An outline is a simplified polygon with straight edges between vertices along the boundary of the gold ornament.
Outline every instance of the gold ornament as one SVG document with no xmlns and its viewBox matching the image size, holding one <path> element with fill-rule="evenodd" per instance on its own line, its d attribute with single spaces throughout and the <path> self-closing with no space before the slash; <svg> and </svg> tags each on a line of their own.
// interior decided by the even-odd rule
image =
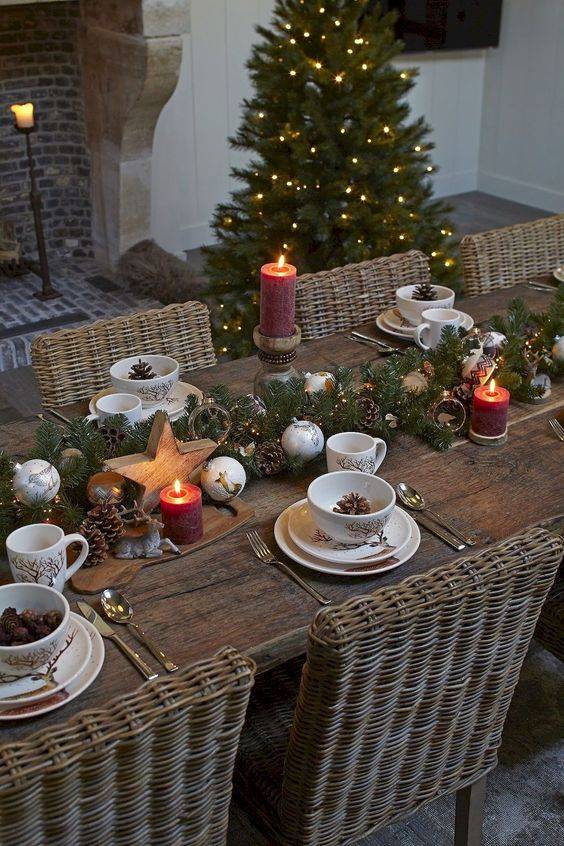
<svg viewBox="0 0 564 846">
<path fill-rule="evenodd" d="M 116 472 L 99 472 L 92 475 L 87 484 L 87 497 L 90 503 L 96 505 L 106 501 L 121 502 L 124 496 L 125 480 L 122 475 Z"/>
</svg>

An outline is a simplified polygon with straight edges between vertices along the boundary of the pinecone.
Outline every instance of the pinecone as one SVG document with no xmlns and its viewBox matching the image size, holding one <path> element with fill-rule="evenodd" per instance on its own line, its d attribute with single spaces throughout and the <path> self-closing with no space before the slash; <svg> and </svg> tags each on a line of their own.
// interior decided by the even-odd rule
<svg viewBox="0 0 564 846">
<path fill-rule="evenodd" d="M 151 365 L 147 362 L 139 358 L 139 361 L 131 367 L 127 377 L 131 380 L 135 380 L 140 381 L 155 378 L 155 374 Z"/>
<path fill-rule="evenodd" d="M 103 501 L 88 512 L 84 521 L 98 528 L 102 534 L 108 547 L 112 547 L 117 540 L 121 537 L 124 531 L 124 525 L 116 506 L 112 501 Z"/>
<path fill-rule="evenodd" d="M 0 618 L 0 626 L 6 634 L 11 634 L 21 625 L 20 618 L 15 608 L 11 607 L 7 607 L 3 612 Z"/>
<path fill-rule="evenodd" d="M 262 476 L 271 476 L 280 472 L 285 464 L 286 459 L 284 451 L 279 443 L 274 441 L 266 441 L 256 447 L 254 454 L 255 463 Z"/>
<path fill-rule="evenodd" d="M 360 424 L 363 428 L 370 429 L 375 427 L 378 423 L 380 419 L 380 409 L 376 402 L 371 398 L 367 396 L 360 396 L 358 399 L 358 404 L 361 410 Z"/>
<path fill-rule="evenodd" d="M 86 518 L 78 531 L 85 537 L 89 544 L 89 554 L 85 562 L 85 566 L 97 566 L 103 562 L 107 556 L 108 548 L 106 541 L 100 529 Z"/>
<path fill-rule="evenodd" d="M 419 301 L 433 301 L 437 299 L 437 293 L 435 287 L 428 283 L 422 283 L 414 289 L 411 299 Z"/>
<path fill-rule="evenodd" d="M 108 457 L 114 457 L 116 456 L 120 446 L 126 436 L 125 432 L 118 428 L 102 426 L 99 429 L 100 434 L 102 435 L 106 444 L 106 448 Z"/>
<path fill-rule="evenodd" d="M 369 501 L 363 496 L 355 492 L 351 492 L 343 496 L 332 510 L 337 513 L 350 514 L 366 514 L 370 513 L 371 509 Z"/>
</svg>

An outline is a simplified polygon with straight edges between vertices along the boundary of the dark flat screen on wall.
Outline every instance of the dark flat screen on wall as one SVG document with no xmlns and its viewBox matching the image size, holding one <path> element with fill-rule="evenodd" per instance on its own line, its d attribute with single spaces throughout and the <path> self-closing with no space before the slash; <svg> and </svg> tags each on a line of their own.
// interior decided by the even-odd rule
<svg viewBox="0 0 564 846">
<path fill-rule="evenodd" d="M 450 50 L 473 49 L 497 46 L 499 42 L 502 0 L 383 0 L 382 5 L 385 9 L 395 9 L 398 14 L 396 29 L 396 36 L 404 41 L 406 52 L 418 52 L 430 50 Z"/>
</svg>

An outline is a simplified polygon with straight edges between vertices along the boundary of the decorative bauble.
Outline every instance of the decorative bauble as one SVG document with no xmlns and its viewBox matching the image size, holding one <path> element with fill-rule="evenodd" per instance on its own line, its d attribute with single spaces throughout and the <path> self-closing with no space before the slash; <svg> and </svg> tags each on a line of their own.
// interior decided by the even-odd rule
<svg viewBox="0 0 564 846">
<path fill-rule="evenodd" d="M 237 496 L 243 491 L 246 481 L 246 473 L 241 463 L 235 459 L 227 456 L 218 456 L 206 462 L 203 466 L 200 479 L 201 486 L 211 499 L 217 502 L 226 502 Z"/>
<path fill-rule="evenodd" d="M 88 542 L 89 548 L 89 553 L 83 565 L 89 567 L 100 565 L 106 559 L 108 552 L 108 546 L 101 530 L 95 525 L 87 520 L 84 520 L 79 529 L 79 533 L 83 535 Z"/>
<path fill-rule="evenodd" d="M 336 381 L 332 373 L 325 371 L 319 371 L 317 372 L 304 374 L 305 378 L 304 389 L 307 394 L 314 394 L 320 392 L 320 391 L 329 392 L 335 387 Z"/>
<path fill-rule="evenodd" d="M 81 450 L 71 447 L 67 447 L 61 451 L 61 455 L 60 464 L 61 469 L 66 469 L 70 465 L 78 460 L 83 458 L 83 454 Z"/>
<path fill-rule="evenodd" d="M 467 357 L 462 365 L 462 378 L 465 383 L 469 385 L 471 389 L 479 385 L 483 385 L 489 381 L 495 368 L 495 365 L 491 357 L 485 354 L 480 347 Z"/>
<path fill-rule="evenodd" d="M 284 466 L 286 461 L 285 452 L 279 443 L 275 441 L 267 441 L 257 446 L 254 453 L 254 458 L 256 466 L 262 476 L 271 476 L 280 472 Z"/>
<path fill-rule="evenodd" d="M 552 359 L 556 362 L 560 363 L 564 363 L 564 335 L 556 339 L 551 351 Z"/>
<path fill-rule="evenodd" d="M 357 400 L 361 413 L 361 417 L 359 421 L 360 426 L 364 429 L 370 429 L 375 427 L 379 422 L 381 417 L 379 407 L 375 401 L 371 397 L 365 396 L 360 396 Z"/>
<path fill-rule="evenodd" d="M 117 503 L 121 502 L 124 496 L 126 481 L 119 473 L 111 471 L 97 472 L 91 476 L 87 484 L 86 492 L 89 502 L 93 504 L 98 504 L 107 500 Z"/>
<path fill-rule="evenodd" d="M 451 391 L 445 390 L 430 410 L 430 414 L 435 424 L 439 427 L 445 429 L 449 429 L 454 432 L 458 432 L 464 425 L 466 421 L 466 410 L 463 404 L 459 399 L 455 397 Z"/>
<path fill-rule="evenodd" d="M 284 431 L 281 438 L 281 445 L 286 455 L 290 458 L 296 458 L 306 462 L 310 461 L 317 457 L 322 451 L 324 446 L 324 437 L 322 432 L 318 425 L 310 421 L 302 420 L 298 421 L 295 417 L 293 421 Z"/>
<path fill-rule="evenodd" d="M 226 440 L 231 428 L 231 417 L 228 411 L 216 402 L 210 397 L 203 399 L 203 401 L 191 413 L 188 420 L 188 427 L 191 437 L 195 439 L 213 438 L 217 443 L 222 443 Z"/>
<path fill-rule="evenodd" d="M 551 378 L 546 374 L 538 374 L 533 377 L 530 382 L 530 387 L 542 389 L 542 393 L 537 397 L 536 396 L 535 401 L 543 401 L 549 398 L 551 394 Z"/>
<path fill-rule="evenodd" d="M 492 330 L 481 334 L 480 339 L 483 353 L 493 358 L 497 357 L 500 353 L 503 347 L 507 343 L 507 339 L 505 335 L 496 331 Z"/>
<path fill-rule="evenodd" d="M 13 487 L 15 496 L 19 502 L 28 505 L 51 501 L 57 495 L 60 485 L 60 476 L 56 468 L 50 463 L 42 459 L 31 459 L 16 467 L 13 479 Z"/>
<path fill-rule="evenodd" d="M 399 421 L 397 416 L 391 413 L 389 413 L 385 415 L 385 422 L 387 423 L 388 427 L 393 429 L 398 427 L 398 423 Z"/>
<path fill-rule="evenodd" d="M 425 391 L 428 386 L 428 382 L 426 376 L 422 373 L 418 371 L 411 371 L 402 378 L 403 387 L 408 391 L 415 394 L 419 394 Z"/>
</svg>

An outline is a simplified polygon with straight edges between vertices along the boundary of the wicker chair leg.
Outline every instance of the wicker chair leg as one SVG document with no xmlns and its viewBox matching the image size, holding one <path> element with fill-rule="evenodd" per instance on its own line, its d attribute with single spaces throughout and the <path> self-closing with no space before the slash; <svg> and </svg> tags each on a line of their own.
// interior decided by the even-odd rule
<svg viewBox="0 0 564 846">
<path fill-rule="evenodd" d="M 483 815 L 487 777 L 484 776 L 456 793 L 456 810 L 454 846 L 480 846 L 481 842 Z"/>
</svg>

